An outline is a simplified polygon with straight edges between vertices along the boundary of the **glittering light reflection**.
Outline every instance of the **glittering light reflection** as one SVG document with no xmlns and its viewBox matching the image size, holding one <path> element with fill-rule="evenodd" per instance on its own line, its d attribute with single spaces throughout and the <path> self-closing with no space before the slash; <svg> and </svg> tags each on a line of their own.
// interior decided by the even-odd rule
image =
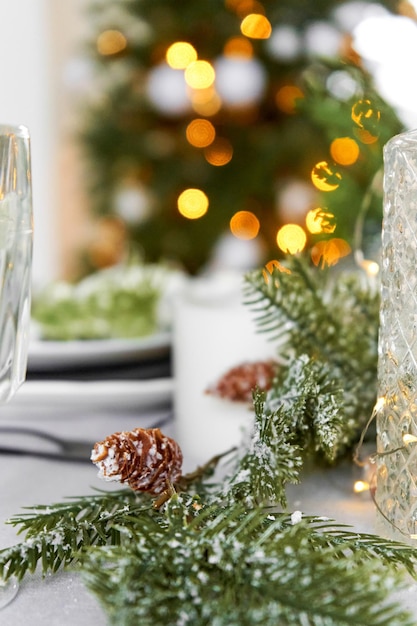
<svg viewBox="0 0 417 626">
<path fill-rule="evenodd" d="M 342 179 L 341 173 L 336 170 L 326 161 L 320 161 L 313 169 L 311 175 L 311 180 L 317 189 L 328 192 L 336 190 L 339 186 Z"/>
<path fill-rule="evenodd" d="M 302 227 L 296 224 L 286 224 L 278 230 L 276 240 L 279 248 L 285 253 L 294 254 L 303 250 L 306 244 L 307 238 L 306 234 Z"/>
<path fill-rule="evenodd" d="M 178 198 L 177 204 L 180 214 L 189 219 L 197 219 L 203 216 L 207 212 L 209 204 L 208 198 L 204 192 L 199 189 L 194 188 L 190 188 L 183 191 Z"/>
<path fill-rule="evenodd" d="M 258 234 L 260 227 L 260 223 L 255 214 L 249 211 L 239 211 L 233 215 L 230 221 L 230 230 L 235 237 L 246 240 L 255 238 Z"/>
</svg>

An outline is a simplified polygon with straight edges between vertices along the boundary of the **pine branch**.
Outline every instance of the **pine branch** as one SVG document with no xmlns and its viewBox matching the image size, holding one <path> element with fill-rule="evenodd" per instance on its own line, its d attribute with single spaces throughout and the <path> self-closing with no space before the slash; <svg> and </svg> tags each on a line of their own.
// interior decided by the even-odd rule
<svg viewBox="0 0 417 626">
<path fill-rule="evenodd" d="M 117 548 L 108 547 L 89 551 L 83 564 L 83 573 L 86 583 L 102 602 L 112 623 L 122 626 L 160 624 L 165 623 L 226 626 L 233 624 L 248 626 L 257 623 L 288 626 L 303 624 L 337 626 L 351 625 L 376 626 L 407 626 L 413 623 L 400 608 L 387 599 L 392 589 L 391 584 L 399 584 L 399 576 L 392 570 L 387 577 L 387 566 L 372 553 L 370 536 L 366 546 L 352 542 L 352 533 L 347 532 L 343 541 L 343 531 L 338 529 L 337 542 L 329 542 L 323 520 L 315 518 L 294 525 L 288 516 L 268 514 L 258 509 L 247 511 L 240 505 L 212 512 L 201 521 L 196 516 L 189 525 L 187 501 L 179 499 L 174 503 L 177 509 L 183 509 L 174 526 L 158 538 L 160 542 L 156 549 L 144 539 L 129 542 L 122 554 Z M 410 548 L 400 548 L 399 560 L 412 563 L 416 553 Z M 390 552 L 397 548 L 390 545 Z M 349 551 L 349 559 L 343 558 Z"/>
<path fill-rule="evenodd" d="M 331 450 L 335 446 L 342 450 L 357 438 L 374 406 L 376 394 L 377 345 L 379 317 L 379 297 L 365 283 L 359 272 L 334 274 L 318 269 L 310 268 L 304 258 L 288 259 L 289 272 L 282 272 L 275 268 L 267 278 L 260 270 L 247 274 L 244 294 L 246 304 L 253 310 L 255 322 L 260 332 L 270 333 L 272 340 L 281 339 L 280 351 L 282 356 L 287 357 L 288 365 L 277 379 L 267 397 L 267 402 L 273 410 L 281 403 L 292 402 L 295 415 L 302 404 L 302 413 L 306 419 L 301 429 L 308 438 L 309 426 L 315 422 L 317 437 L 322 440 L 317 448 L 317 440 L 312 446 L 318 450 L 322 447 L 326 435 L 333 431 L 333 441 L 328 443 L 326 455 L 331 456 Z M 339 408 L 326 426 L 320 419 L 320 402 L 326 401 L 330 410 L 333 393 L 334 409 Z M 310 360 L 310 368 L 315 374 L 303 379 L 296 373 L 300 363 L 297 358 Z M 320 427 L 325 428 L 320 436 Z"/>
<path fill-rule="evenodd" d="M 136 527 L 145 520 L 150 523 L 152 507 L 152 501 L 149 496 L 139 497 L 130 489 L 72 499 L 68 502 L 44 506 L 30 507 L 31 513 L 13 516 L 8 523 L 19 528 L 19 533 L 25 533 L 25 541 L 0 551 L 0 576 L 6 579 L 13 575 L 21 580 L 27 572 L 33 573 L 40 563 L 43 575 L 49 571 L 54 572 L 76 560 L 81 549 L 94 545 L 103 545 L 109 543 L 117 546 L 121 540 L 121 532 Z"/>
</svg>

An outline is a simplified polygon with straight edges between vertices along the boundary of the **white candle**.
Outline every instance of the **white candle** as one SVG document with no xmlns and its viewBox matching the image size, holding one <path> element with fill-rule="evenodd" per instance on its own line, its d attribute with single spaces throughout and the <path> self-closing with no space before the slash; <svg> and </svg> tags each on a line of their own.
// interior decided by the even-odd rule
<svg viewBox="0 0 417 626">
<path fill-rule="evenodd" d="M 230 273 L 220 273 L 208 278 L 194 280 L 176 301 L 174 315 L 174 358 L 175 390 L 174 401 L 177 437 L 186 461 L 201 463 L 241 442 L 243 434 L 252 425 L 253 411 L 251 404 L 232 401 L 207 394 L 207 390 L 232 368 L 243 363 L 270 359 L 275 356 L 274 344 L 257 331 L 253 313 L 248 306 L 243 304 L 242 286 L 244 281 L 240 274 Z"/>
</svg>

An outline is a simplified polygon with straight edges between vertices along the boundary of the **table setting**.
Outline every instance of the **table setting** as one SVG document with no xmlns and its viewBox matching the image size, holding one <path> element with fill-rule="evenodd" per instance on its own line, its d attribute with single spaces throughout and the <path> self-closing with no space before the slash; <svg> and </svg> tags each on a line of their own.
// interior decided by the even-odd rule
<svg viewBox="0 0 417 626">
<path fill-rule="evenodd" d="M 25 128 L 1 127 L 0 132 L 0 226 L 6 229 L 0 240 L 5 285 L 0 298 L 1 351 L 0 486 L 0 623 L 22 626 L 154 623 L 196 624 L 311 623 L 348 623 L 410 625 L 417 619 L 416 554 L 414 544 L 413 442 L 410 349 L 391 344 L 390 329 L 383 333 L 378 371 L 378 326 L 380 301 L 374 278 L 351 266 L 328 274 L 297 256 L 247 273 L 217 272 L 192 278 L 170 268 L 130 263 L 88 278 L 75 287 L 58 283 L 40 298 L 29 289 L 32 222 L 29 134 Z M 382 309 L 392 324 L 408 324 L 414 313 L 399 319 L 387 310 L 404 287 L 396 270 L 394 284 L 390 273 L 403 244 L 391 245 L 398 233 L 390 227 L 391 209 L 404 210 L 393 190 L 387 201 Z M 405 176 L 401 154 L 416 137 L 394 139 L 389 149 L 401 156 L 388 159 L 388 176 Z M 151 309 L 153 324 L 139 315 Z M 24 226 L 16 229 L 15 214 Z"/>
</svg>

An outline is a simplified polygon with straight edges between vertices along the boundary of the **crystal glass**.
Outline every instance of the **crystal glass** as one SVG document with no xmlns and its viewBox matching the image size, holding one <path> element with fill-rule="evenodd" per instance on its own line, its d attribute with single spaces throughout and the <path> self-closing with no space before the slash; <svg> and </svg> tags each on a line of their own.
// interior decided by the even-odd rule
<svg viewBox="0 0 417 626">
<path fill-rule="evenodd" d="M 28 130 L 22 126 L 16 127 L 0 125 L 0 403 L 5 403 L 11 399 L 25 379 L 30 325 L 32 249 L 33 239 L 33 228 L 31 178 L 30 139 Z M 6 583 L 0 579 L 0 608 L 9 603 L 16 595 L 18 586 L 16 581 L 11 579 Z"/>
<path fill-rule="evenodd" d="M 378 513 L 379 530 L 388 536 L 411 542 L 417 539 L 417 130 L 398 135 L 390 140 L 384 148 L 384 206 L 382 244 L 381 300 L 378 375 L 379 397 L 377 408 L 377 475 L 375 496 Z"/>
</svg>

